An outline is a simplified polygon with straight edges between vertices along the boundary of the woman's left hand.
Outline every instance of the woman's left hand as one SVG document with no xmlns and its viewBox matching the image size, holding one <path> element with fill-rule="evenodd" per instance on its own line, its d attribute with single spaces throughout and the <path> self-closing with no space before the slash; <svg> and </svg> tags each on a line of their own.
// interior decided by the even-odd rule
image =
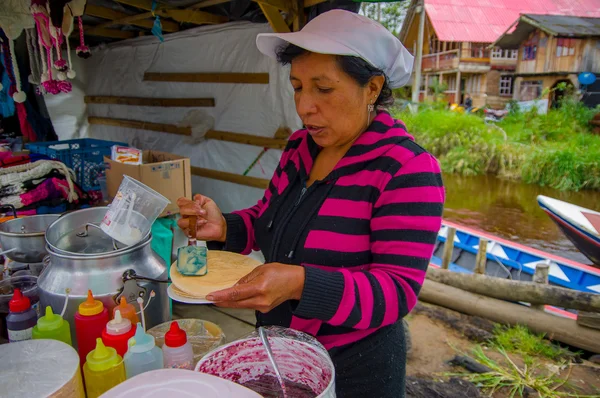
<svg viewBox="0 0 600 398">
<path fill-rule="evenodd" d="M 213 301 L 216 306 L 228 308 L 244 308 L 253 309 L 265 313 L 271 310 L 287 300 L 300 300 L 304 286 L 305 272 L 303 267 L 278 263 L 268 263 L 258 267 L 238 281 L 233 287 L 212 293 L 206 296 L 206 300 Z"/>
</svg>

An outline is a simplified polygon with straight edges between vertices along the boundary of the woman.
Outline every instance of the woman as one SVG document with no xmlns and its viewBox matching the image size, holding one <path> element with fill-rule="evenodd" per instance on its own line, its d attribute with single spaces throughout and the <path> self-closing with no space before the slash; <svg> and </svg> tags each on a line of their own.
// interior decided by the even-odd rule
<svg viewBox="0 0 600 398">
<path fill-rule="evenodd" d="M 294 328 L 316 336 L 328 350 L 336 368 L 336 388 L 338 397 L 403 397 L 406 357 L 402 319 L 415 305 L 441 224 L 444 191 L 437 161 L 413 141 L 402 123 L 378 108 L 393 102 L 391 89 L 409 81 L 413 58 L 395 37 L 380 25 L 362 16 L 342 10 L 334 10 L 320 15 L 296 33 L 259 35 L 257 42 L 260 51 L 290 66 L 290 80 L 294 90 L 296 109 L 305 127 L 291 136 L 264 197 L 254 207 L 224 215 L 210 198 L 198 195 L 193 200 L 180 199 L 181 215 L 199 215 L 201 222 L 196 232 L 197 238 L 209 242 L 209 247 L 248 254 L 252 249 L 262 250 L 267 262 L 243 278 L 232 288 L 213 293 L 206 298 L 223 307 L 256 309 L 258 325 L 277 325 Z M 189 226 L 185 217 L 178 223 L 186 231 Z"/>
</svg>

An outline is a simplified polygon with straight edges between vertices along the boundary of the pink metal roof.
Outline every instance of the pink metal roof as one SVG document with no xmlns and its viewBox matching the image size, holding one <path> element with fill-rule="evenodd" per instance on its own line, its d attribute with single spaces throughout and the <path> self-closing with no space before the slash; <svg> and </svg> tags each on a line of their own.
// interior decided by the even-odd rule
<svg viewBox="0 0 600 398">
<path fill-rule="evenodd" d="M 496 41 L 518 18 L 520 14 L 537 14 L 564 15 L 600 18 L 600 0 L 425 0 L 425 8 L 440 41 L 478 42 L 489 43 Z"/>
</svg>

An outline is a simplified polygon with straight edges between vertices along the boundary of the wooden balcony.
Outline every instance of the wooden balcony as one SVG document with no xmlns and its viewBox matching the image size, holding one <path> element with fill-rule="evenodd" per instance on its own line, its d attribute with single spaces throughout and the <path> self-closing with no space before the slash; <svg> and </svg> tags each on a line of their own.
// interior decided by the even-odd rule
<svg viewBox="0 0 600 398">
<path fill-rule="evenodd" d="M 458 50 L 453 50 L 432 54 L 424 55 L 422 61 L 422 70 L 425 71 L 450 70 L 458 68 L 459 60 L 459 54 Z"/>
</svg>

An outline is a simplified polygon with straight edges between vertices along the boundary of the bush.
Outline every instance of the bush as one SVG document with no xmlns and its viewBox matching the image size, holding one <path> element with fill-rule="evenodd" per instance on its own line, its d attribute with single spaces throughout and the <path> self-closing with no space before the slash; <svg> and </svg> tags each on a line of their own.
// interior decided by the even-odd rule
<svg viewBox="0 0 600 398">
<path fill-rule="evenodd" d="M 416 114 L 405 111 L 395 113 L 395 117 L 403 120 L 409 131 L 423 147 L 439 158 L 443 171 L 467 176 L 490 173 L 506 178 L 520 179 L 527 183 L 533 183 L 563 190 L 600 189 L 600 137 L 590 133 L 589 121 L 600 109 L 591 110 L 567 98 L 559 109 L 552 109 L 545 115 L 540 115 L 534 110 L 523 113 L 516 111 L 517 107 L 511 107 L 511 111 L 499 125 L 486 125 L 482 118 L 471 114 L 461 114 L 430 105 Z"/>
</svg>

